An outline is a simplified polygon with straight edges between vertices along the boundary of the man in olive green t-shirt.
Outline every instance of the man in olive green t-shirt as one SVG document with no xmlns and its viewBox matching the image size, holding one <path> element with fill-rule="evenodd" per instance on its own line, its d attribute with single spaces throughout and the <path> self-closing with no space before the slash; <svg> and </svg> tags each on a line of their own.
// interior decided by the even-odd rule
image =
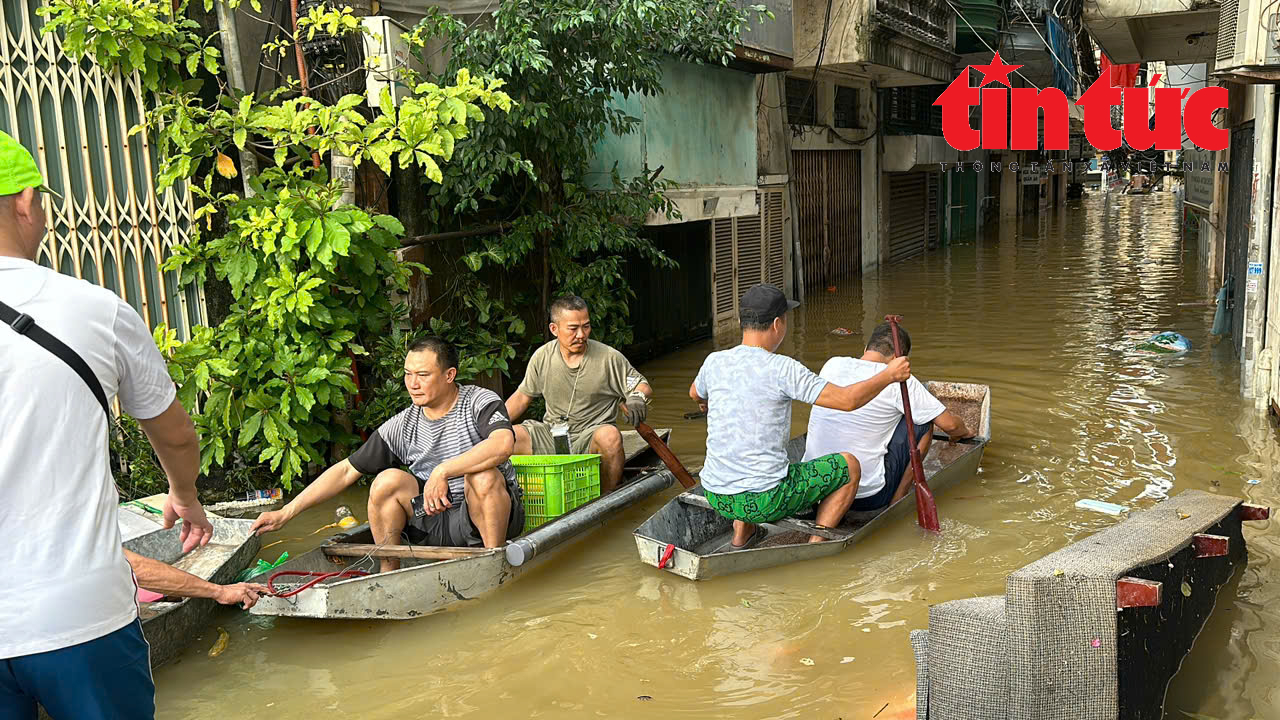
<svg viewBox="0 0 1280 720">
<path fill-rule="evenodd" d="M 547 409 L 542 421 L 528 420 L 515 426 L 515 454 L 555 454 L 553 426 L 567 425 L 571 452 L 577 454 L 592 453 L 601 455 L 601 494 L 606 494 L 615 488 L 621 477 L 625 458 L 621 433 L 614 423 L 618 408 L 622 409 L 632 424 L 644 421 L 652 392 L 648 382 L 618 350 L 588 338 L 591 331 L 588 305 L 582 298 L 571 295 L 557 299 L 550 307 L 550 329 L 555 338 L 535 351 L 529 362 L 524 379 L 516 391 L 505 402 L 511 421 L 516 422 L 528 408 L 533 398 L 543 397 Z"/>
</svg>

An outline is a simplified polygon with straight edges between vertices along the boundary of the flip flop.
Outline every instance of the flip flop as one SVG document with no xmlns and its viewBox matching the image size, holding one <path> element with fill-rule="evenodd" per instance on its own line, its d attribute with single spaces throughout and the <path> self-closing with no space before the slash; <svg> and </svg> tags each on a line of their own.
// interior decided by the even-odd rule
<svg viewBox="0 0 1280 720">
<path fill-rule="evenodd" d="M 767 536 L 768 532 L 762 525 L 757 525 L 756 529 L 744 544 L 740 546 L 734 545 L 731 538 L 729 542 L 725 543 L 717 552 L 728 552 L 748 549 L 757 544 Z"/>
</svg>

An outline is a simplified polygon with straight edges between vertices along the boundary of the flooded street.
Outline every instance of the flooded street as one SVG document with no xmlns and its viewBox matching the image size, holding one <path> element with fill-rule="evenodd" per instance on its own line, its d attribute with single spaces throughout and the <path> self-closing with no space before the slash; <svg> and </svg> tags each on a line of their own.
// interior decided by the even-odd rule
<svg viewBox="0 0 1280 720">
<path fill-rule="evenodd" d="M 324 622 L 228 614 L 220 621 L 232 638 L 224 654 L 207 657 L 217 632 L 205 632 L 175 663 L 156 671 L 158 718 L 247 718 L 576 717 L 912 718 L 915 673 L 907 632 L 926 627 L 928 605 L 958 598 L 1002 594 L 1007 573 L 1118 520 L 1073 506 L 1087 497 L 1141 508 L 1193 487 L 1276 506 L 1278 434 L 1264 414 L 1238 396 L 1238 362 L 1211 338 L 1212 294 L 1194 243 L 1183 246 L 1173 197 L 1162 192 L 1149 196 L 1090 196 L 1061 212 L 995 228 L 980 240 L 935 251 L 826 292 L 811 292 L 781 350 L 817 370 L 830 355 L 860 355 L 865 334 L 888 312 L 902 314 L 913 341 L 912 368 L 920 379 L 987 383 L 992 389 L 992 438 L 978 475 L 937 497 L 944 532 L 928 537 L 907 516 L 836 557 L 695 584 L 639 563 L 631 531 L 678 490 L 650 499 L 507 588 L 456 610 L 409 623 Z M 1271 522 L 1246 525 L 1250 564 L 1229 585 L 1168 695 L 1167 718 L 1198 712 L 1215 718 L 1280 718 L 1280 547 Z M 657 392 L 648 423 L 673 429 L 673 449 L 689 467 L 701 466 L 706 423 L 686 419 L 689 383 L 713 343 L 705 341 L 642 367 Z M 304 514 L 263 543 L 287 540 L 261 553 L 272 561 L 285 549 L 295 556 L 324 537 L 306 533 L 333 521 L 333 507 L 344 501 L 364 520 L 364 489 Z M 1159 330 L 1176 330 L 1192 340 L 1193 351 L 1177 359 L 1143 356 L 1133 348 Z M 796 405 L 793 433 L 804 432 L 809 408 Z"/>
</svg>

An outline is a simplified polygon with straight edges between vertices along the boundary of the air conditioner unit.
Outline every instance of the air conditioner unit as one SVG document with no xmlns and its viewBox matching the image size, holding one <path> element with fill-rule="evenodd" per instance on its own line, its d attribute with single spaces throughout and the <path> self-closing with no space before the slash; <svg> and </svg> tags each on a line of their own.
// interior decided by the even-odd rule
<svg viewBox="0 0 1280 720">
<path fill-rule="evenodd" d="M 1270 0 L 1221 0 L 1214 74 L 1245 83 L 1280 83 L 1280 5 Z"/>
<path fill-rule="evenodd" d="M 402 98 L 412 93 L 412 88 L 405 84 L 402 69 L 408 68 L 424 74 L 427 67 L 411 53 L 408 44 L 401 38 L 408 30 L 389 16 L 370 16 L 362 18 L 365 31 L 363 36 L 365 59 L 367 71 L 366 94 L 368 105 L 372 108 L 380 108 L 382 89 L 389 89 L 393 105 L 399 105 Z"/>
</svg>

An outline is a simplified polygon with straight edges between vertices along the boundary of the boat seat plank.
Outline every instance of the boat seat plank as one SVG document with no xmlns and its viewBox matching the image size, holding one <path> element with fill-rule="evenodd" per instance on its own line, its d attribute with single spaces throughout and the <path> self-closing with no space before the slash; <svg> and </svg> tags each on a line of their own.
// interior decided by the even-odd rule
<svg viewBox="0 0 1280 720">
<path fill-rule="evenodd" d="M 851 533 L 842 530 L 829 528 L 821 528 L 811 521 L 794 518 L 786 518 L 777 521 L 764 524 L 781 530 L 798 531 L 832 540 L 842 540 L 848 537 Z M 680 502 L 695 507 L 711 510 L 709 503 L 703 495 L 696 493 L 686 492 L 678 495 Z"/>
<path fill-rule="evenodd" d="M 786 518 L 770 524 L 788 530 L 798 531 L 825 538 L 829 540 L 844 540 L 852 533 L 833 528 L 824 528 L 817 526 L 815 522 L 796 518 Z"/>
<path fill-rule="evenodd" d="M 447 560 L 474 557 L 493 553 L 497 549 L 491 548 L 451 547 L 402 545 L 384 546 L 354 543 L 335 543 L 322 546 L 323 553 L 330 557 L 410 558 L 436 560 Z"/>
</svg>

